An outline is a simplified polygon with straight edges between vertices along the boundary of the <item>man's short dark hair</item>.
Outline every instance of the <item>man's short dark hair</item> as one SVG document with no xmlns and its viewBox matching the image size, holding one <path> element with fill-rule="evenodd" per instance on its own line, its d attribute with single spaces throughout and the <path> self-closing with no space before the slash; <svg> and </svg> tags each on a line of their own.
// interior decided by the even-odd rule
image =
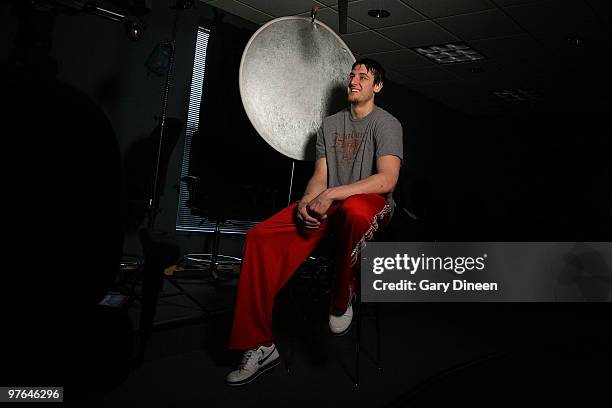
<svg viewBox="0 0 612 408">
<path fill-rule="evenodd" d="M 367 71 L 372 73 L 374 77 L 374 85 L 385 82 L 385 71 L 381 64 L 373 59 L 367 58 L 363 58 L 358 60 L 352 65 L 352 69 L 354 69 L 359 65 L 363 65 L 366 67 Z"/>
</svg>

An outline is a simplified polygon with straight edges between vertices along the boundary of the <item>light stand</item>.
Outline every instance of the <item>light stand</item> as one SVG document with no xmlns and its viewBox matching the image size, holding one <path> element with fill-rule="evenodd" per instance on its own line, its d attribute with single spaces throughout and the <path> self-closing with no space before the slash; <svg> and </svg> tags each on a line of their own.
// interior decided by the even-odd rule
<svg viewBox="0 0 612 408">
<path fill-rule="evenodd" d="M 291 174 L 290 178 L 289 189 L 287 205 L 288 207 L 291 203 L 291 200 L 293 184 L 294 175 L 295 167 L 295 160 L 291 160 Z"/>
<path fill-rule="evenodd" d="M 163 142 L 166 131 L 167 108 L 170 86 L 172 79 L 173 70 L 175 57 L 177 24 L 179 15 L 179 11 L 191 7 L 192 1 L 176 1 L 174 21 L 172 31 L 171 40 L 160 44 L 159 50 L 166 48 L 168 51 L 168 64 L 165 70 L 166 75 L 163 95 L 162 100 L 162 105 L 160 121 L 160 133 L 155 166 L 152 191 L 152 195 L 149 200 L 148 211 L 148 228 L 154 229 L 156 218 L 159 212 L 159 176 Z"/>
</svg>

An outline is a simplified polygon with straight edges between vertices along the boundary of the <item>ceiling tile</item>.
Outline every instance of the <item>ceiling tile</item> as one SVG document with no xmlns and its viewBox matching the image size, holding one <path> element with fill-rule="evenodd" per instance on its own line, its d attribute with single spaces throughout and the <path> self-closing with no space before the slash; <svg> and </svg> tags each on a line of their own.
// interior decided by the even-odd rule
<svg viewBox="0 0 612 408">
<path fill-rule="evenodd" d="M 412 82 L 410 79 L 394 70 L 386 70 L 386 75 L 387 79 L 393 82 L 400 84 L 409 84 Z"/>
<path fill-rule="evenodd" d="M 396 50 L 401 48 L 401 46 L 391 41 L 390 41 L 374 31 L 363 32 L 343 35 L 342 38 L 353 52 L 361 54 L 366 54 Z"/>
<path fill-rule="evenodd" d="M 460 97 L 465 102 L 467 93 L 473 90 L 461 81 L 446 81 L 448 82 L 432 83 L 413 83 L 409 84 L 411 88 L 433 99 L 446 104 L 449 99 L 453 100 Z"/>
<path fill-rule="evenodd" d="M 455 81 L 461 78 L 438 66 L 431 66 L 431 67 L 411 69 L 396 69 L 399 73 L 406 76 L 407 78 L 416 83 L 429 83 L 442 82 Z"/>
<path fill-rule="evenodd" d="M 496 60 L 496 62 L 505 73 L 503 81 L 505 85 L 517 87 L 536 84 L 549 81 L 554 81 L 559 77 L 559 73 L 561 69 L 560 65 L 561 61 L 555 58 L 546 58 L 539 56 L 533 56 L 525 58 L 505 58 Z"/>
<path fill-rule="evenodd" d="M 506 37 L 489 38 L 485 39 L 468 41 L 468 44 L 490 59 L 514 56 L 532 55 L 537 53 L 542 52 L 542 48 L 531 36 L 524 34 Z"/>
<path fill-rule="evenodd" d="M 505 8 L 504 10 L 522 26 L 523 28 L 532 33 L 551 31 L 570 31 L 582 25 L 587 24 L 596 20 L 596 15 L 588 5 L 582 1 L 578 0 L 552 1 L 544 1 Z"/>
<path fill-rule="evenodd" d="M 495 5 L 489 0 L 441 0 L 437 1 L 427 0 L 402 0 L 407 4 L 430 18 L 435 18 L 467 13 L 485 10 L 495 8 Z"/>
<path fill-rule="evenodd" d="M 536 2 L 542 0 L 491 0 L 499 6 L 503 6 L 503 7 L 507 6 L 523 4 Z"/>
<path fill-rule="evenodd" d="M 463 81 L 432 84 L 419 84 L 414 86 L 415 89 L 430 98 L 438 101 L 455 110 L 469 114 L 478 115 L 496 113 L 510 113 L 517 109 L 516 104 L 511 104 L 493 95 L 492 90 L 504 89 L 504 87 L 490 87 Z"/>
<path fill-rule="evenodd" d="M 339 18 L 338 14 L 335 10 L 328 8 L 323 9 L 317 13 L 316 18 L 318 20 L 329 26 L 333 30 L 337 33 L 339 33 Z M 347 34 L 350 33 L 360 32 L 369 30 L 368 28 L 357 22 L 349 18 L 347 21 Z M 299 16 L 310 17 L 310 12 L 300 14 Z"/>
<path fill-rule="evenodd" d="M 606 21 L 610 21 L 610 17 L 612 16 L 612 2 L 609 0 L 586 0 L 590 7 L 597 13 L 606 17 Z"/>
<path fill-rule="evenodd" d="M 329 6 L 333 6 L 337 5 L 338 1 L 339 0 L 317 0 L 321 3 L 323 3 Z M 349 4 L 361 0 L 348 0 L 349 2 Z"/>
<path fill-rule="evenodd" d="M 321 7 L 325 7 L 325 4 L 312 0 L 293 0 L 289 1 L 285 0 L 240 0 L 238 1 L 268 14 L 278 17 L 299 14 L 305 12 L 309 12 L 314 5 L 317 5 Z"/>
<path fill-rule="evenodd" d="M 260 24 L 264 23 L 272 19 L 273 16 L 262 12 L 244 4 L 237 1 L 231 0 L 217 0 L 207 3 L 212 6 L 213 6 L 250 21 Z"/>
<path fill-rule="evenodd" d="M 594 51 L 599 51 L 600 55 L 604 49 L 606 54 L 612 49 L 612 45 L 609 40 L 610 32 L 603 21 L 586 3 L 574 0 L 568 0 L 564 2 L 553 2 L 547 1 L 531 4 L 506 8 L 507 13 L 512 17 L 550 50 L 557 51 L 570 55 L 573 51 L 568 39 L 573 38 L 578 39 L 582 42 L 582 46 Z"/>
<path fill-rule="evenodd" d="M 462 81 L 455 80 L 451 81 L 438 83 L 423 84 L 415 85 L 415 88 L 424 93 L 430 95 L 438 94 L 457 95 L 463 95 L 471 89 L 469 85 Z"/>
<path fill-rule="evenodd" d="M 355 20 L 371 28 L 379 28 L 386 27 L 413 22 L 425 20 L 425 17 L 398 0 L 363 0 L 350 4 L 348 11 L 348 15 Z M 378 9 L 383 8 L 390 12 L 390 16 L 386 18 L 378 19 L 368 15 L 368 11 L 374 9 Z"/>
<path fill-rule="evenodd" d="M 386 70 L 401 68 L 405 69 L 408 68 L 414 68 L 425 67 L 435 65 L 435 63 L 411 50 L 404 49 L 404 50 L 393 51 L 381 53 L 376 53 L 365 55 L 365 56 L 373 59 L 381 63 Z"/>
<path fill-rule="evenodd" d="M 578 58 L 583 54 L 587 57 L 591 57 L 604 60 L 612 49 L 612 45 L 605 36 L 598 35 L 596 31 L 591 30 L 595 27 L 591 26 L 579 31 L 572 30 L 570 31 L 545 31 L 534 33 L 533 35 L 541 45 L 542 52 L 549 53 L 560 53 L 570 57 L 573 55 Z M 587 46 L 595 52 L 589 54 L 588 49 L 574 47 L 574 41 L 579 41 L 582 47 Z"/>
<path fill-rule="evenodd" d="M 503 77 L 507 74 L 498 63 L 493 61 L 476 61 L 472 62 L 444 64 L 444 69 L 451 72 L 457 76 L 464 80 L 481 83 L 495 81 Z"/>
<path fill-rule="evenodd" d="M 448 95 L 443 93 L 436 95 L 430 95 L 431 98 L 445 105 L 449 108 L 458 112 L 471 116 L 488 115 L 492 114 L 509 113 L 508 109 L 504 106 L 505 102 L 501 100 L 495 101 L 490 99 L 496 98 L 492 95 L 488 95 L 485 91 L 479 89 L 475 89 L 461 95 Z M 473 123 L 469 128 L 476 129 L 481 129 L 482 124 Z"/>
<path fill-rule="evenodd" d="M 393 27 L 376 30 L 389 38 L 408 48 L 446 43 L 451 42 L 455 42 L 460 39 L 430 21 L 424 21 Z"/>
<path fill-rule="evenodd" d="M 525 34 L 522 29 L 499 9 L 494 9 L 485 11 L 437 19 L 435 21 L 448 30 L 464 40 L 472 40 L 493 37 L 497 37 L 508 36 L 518 34 Z"/>
</svg>

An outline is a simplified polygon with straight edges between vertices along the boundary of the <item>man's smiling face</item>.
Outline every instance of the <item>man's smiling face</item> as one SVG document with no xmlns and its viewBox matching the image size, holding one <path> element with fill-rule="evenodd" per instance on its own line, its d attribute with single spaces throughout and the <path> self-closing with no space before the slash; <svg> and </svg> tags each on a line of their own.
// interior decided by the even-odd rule
<svg viewBox="0 0 612 408">
<path fill-rule="evenodd" d="M 374 84 L 374 77 L 373 73 L 368 71 L 366 66 L 361 64 L 356 66 L 349 75 L 348 90 L 348 103 L 355 103 L 359 104 L 373 99 L 375 94 L 379 92 L 382 87 L 382 83 Z"/>
</svg>

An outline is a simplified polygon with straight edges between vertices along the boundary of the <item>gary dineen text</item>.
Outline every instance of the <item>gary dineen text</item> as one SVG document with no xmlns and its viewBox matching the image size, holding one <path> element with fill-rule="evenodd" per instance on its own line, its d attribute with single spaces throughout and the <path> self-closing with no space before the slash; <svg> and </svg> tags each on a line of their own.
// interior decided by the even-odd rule
<svg viewBox="0 0 612 408">
<path fill-rule="evenodd" d="M 498 284 L 495 282 L 469 282 L 465 280 L 456 279 L 451 282 L 433 282 L 429 280 L 421 280 L 417 281 L 407 280 L 403 280 L 396 282 L 385 282 L 381 280 L 373 280 L 373 286 L 374 290 L 379 291 L 438 291 L 446 293 L 449 291 L 498 291 Z"/>
</svg>

